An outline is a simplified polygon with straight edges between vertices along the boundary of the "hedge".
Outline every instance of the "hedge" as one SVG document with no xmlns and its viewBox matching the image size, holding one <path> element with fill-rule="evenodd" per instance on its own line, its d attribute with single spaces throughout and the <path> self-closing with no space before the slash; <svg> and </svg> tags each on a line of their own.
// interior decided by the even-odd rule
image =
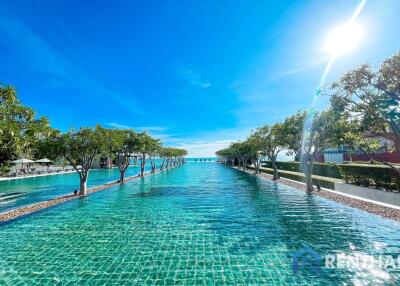
<svg viewBox="0 0 400 286">
<path fill-rule="evenodd" d="M 396 190 L 400 190 L 400 176 L 388 166 L 373 164 L 362 164 L 346 163 L 342 164 L 326 163 L 314 163 L 313 174 L 318 176 L 342 179 L 347 183 L 361 186 L 379 188 L 377 189 Z M 298 162 L 277 162 L 278 171 L 288 171 L 302 173 L 300 163 Z M 272 165 L 270 161 L 265 161 L 262 165 L 268 168 L 272 168 Z M 284 176 L 298 176 L 293 174 L 287 174 Z M 319 185 L 323 186 L 323 182 Z M 318 180 L 317 178 L 312 180 Z"/>
<path fill-rule="evenodd" d="M 334 181 L 333 179 L 325 178 L 327 179 L 321 178 L 317 178 L 313 177 L 313 184 L 315 185 L 319 185 L 320 187 L 334 190 Z M 297 181 L 304 182 L 305 184 L 305 177 L 303 173 L 294 174 L 289 172 L 281 171 L 277 171 L 279 172 L 279 176 L 285 178 Z M 260 171 L 264 173 L 270 174 L 272 175 L 274 170 L 270 169 L 260 168 Z"/>
<path fill-rule="evenodd" d="M 381 189 L 392 190 L 399 190 L 400 184 L 400 178 L 398 174 L 393 170 L 389 167 L 381 165 L 352 164 L 341 164 L 338 165 L 342 175 L 343 179 L 347 183 L 354 184 L 359 186 L 372 187 Z"/>
<path fill-rule="evenodd" d="M 314 163 L 313 170 L 313 175 L 342 179 L 342 176 L 337 164 L 329 163 Z M 286 162 L 280 161 L 276 163 L 279 170 L 283 170 L 295 172 L 302 172 L 301 167 L 301 163 L 299 162 Z M 269 161 L 265 161 L 264 163 L 263 161 L 264 166 L 268 168 L 272 168 L 272 163 Z"/>
</svg>

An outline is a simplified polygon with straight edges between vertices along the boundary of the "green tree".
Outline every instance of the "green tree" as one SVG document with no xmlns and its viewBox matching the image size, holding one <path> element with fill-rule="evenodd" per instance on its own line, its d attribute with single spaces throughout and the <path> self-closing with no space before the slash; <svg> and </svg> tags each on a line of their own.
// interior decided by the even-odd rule
<svg viewBox="0 0 400 286">
<path fill-rule="evenodd" d="M 220 150 L 219 150 L 215 153 L 218 158 L 219 158 L 219 162 L 221 162 L 225 164 L 228 164 L 232 166 L 234 165 L 234 162 L 235 158 L 233 150 L 230 148 L 225 148 Z"/>
<path fill-rule="evenodd" d="M 381 146 L 374 140 L 366 139 L 369 137 L 382 137 L 387 139 L 391 144 L 390 148 L 400 152 L 400 53 L 396 53 L 394 56 L 387 58 L 375 72 L 370 65 L 365 64 L 346 73 L 337 81 L 332 84 L 331 89 L 328 93 L 331 97 L 331 105 L 333 110 L 349 127 L 343 136 L 343 141 L 351 147 L 364 153 L 372 159 L 380 162 L 392 168 L 396 173 L 400 175 L 399 170 L 392 164 L 382 160 L 373 153 Z"/>
<path fill-rule="evenodd" d="M 64 157 L 79 175 L 80 181 L 80 188 L 79 195 L 83 196 L 87 195 L 87 180 L 89 176 L 89 172 L 92 167 L 94 158 L 98 155 L 105 151 L 106 147 L 104 135 L 103 130 L 99 125 L 94 128 L 81 128 L 78 130 L 71 130 L 63 134 L 57 134 L 49 138 L 46 138 L 43 142 L 44 147 L 43 150 L 46 150 L 47 156 L 54 161 L 60 157 Z"/>
<path fill-rule="evenodd" d="M 21 103 L 17 98 L 15 89 L 10 86 L 0 86 L 0 165 L 1 165 L 8 161 L 23 157 L 33 158 L 37 156 L 41 156 L 40 151 L 37 147 L 39 140 L 40 140 L 51 135 L 54 131 L 50 126 L 48 119 L 44 117 L 37 118 L 34 110 L 21 104 Z"/>
<path fill-rule="evenodd" d="M 161 160 L 160 165 L 160 170 L 163 170 L 166 163 L 166 162 L 168 155 L 168 149 L 170 148 L 166 147 L 161 147 L 159 150 L 158 155 Z"/>
<path fill-rule="evenodd" d="M 295 161 L 300 161 L 301 149 L 303 131 L 304 127 L 304 123 L 306 116 L 306 111 L 299 111 L 293 115 L 286 118 L 282 124 L 282 131 L 284 134 L 285 148 L 289 149 L 288 150 L 288 155 L 294 155 Z"/>
<path fill-rule="evenodd" d="M 262 142 L 261 149 L 262 154 L 266 155 L 271 161 L 273 169 L 273 180 L 279 179 L 279 175 L 278 170 L 276 164 L 277 158 L 280 152 L 284 149 L 285 145 L 285 137 L 284 130 L 281 123 L 275 123 L 273 126 L 265 125 L 256 129 L 256 131 L 259 135 L 261 142 Z"/>
<path fill-rule="evenodd" d="M 100 155 L 104 158 L 105 157 L 106 157 L 109 164 L 105 167 L 110 168 L 112 168 L 112 166 L 114 159 L 117 159 L 117 153 L 122 147 L 124 140 L 125 130 L 108 128 L 99 127 L 97 131 L 102 132 L 102 136 L 105 140 L 104 141 L 104 149 Z"/>
<path fill-rule="evenodd" d="M 135 152 L 138 156 L 141 162 L 140 165 L 140 176 L 144 177 L 144 173 L 147 159 L 149 154 L 154 152 L 154 150 L 160 143 L 158 139 L 155 139 L 151 137 L 148 133 L 144 132 L 138 134 L 136 139 L 137 143 L 135 148 Z"/>
<path fill-rule="evenodd" d="M 138 141 L 137 139 L 137 135 L 131 128 L 126 130 L 115 130 L 112 135 L 113 135 L 112 140 L 114 141 L 116 153 L 116 162 L 120 173 L 120 177 L 119 182 L 122 184 L 125 180 L 125 174 L 130 164 L 131 159 L 133 154 L 137 148 Z"/>
<path fill-rule="evenodd" d="M 243 143 L 243 142 L 238 141 L 238 142 L 231 143 L 231 144 L 229 147 L 232 151 L 234 158 L 238 163 L 238 168 L 243 168 L 241 169 L 246 170 L 246 155 L 247 157 L 246 151 L 246 147 Z"/>
<path fill-rule="evenodd" d="M 187 150 L 178 148 L 173 148 L 173 154 L 175 159 L 176 165 L 180 165 L 184 163 L 184 159 L 187 154 Z"/>
<path fill-rule="evenodd" d="M 264 144 L 264 137 L 262 131 L 258 129 L 252 132 L 249 137 L 246 141 L 249 147 L 248 149 L 249 155 L 251 162 L 254 166 L 256 174 L 260 174 L 261 161 L 266 155 L 264 152 L 263 148 Z"/>
<path fill-rule="evenodd" d="M 158 156 L 161 160 L 160 166 L 160 170 L 162 170 L 169 167 L 173 165 L 179 165 L 184 163 L 184 158 L 187 154 L 187 150 L 183 149 L 176 148 L 170 147 L 160 147 L 162 148 L 158 148 Z"/>
<path fill-rule="evenodd" d="M 148 156 L 151 166 L 151 172 L 154 173 L 155 173 L 156 169 L 156 159 L 159 157 L 161 148 L 162 148 L 162 145 L 159 139 L 154 139 L 150 141 L 150 145 L 148 148 Z"/>
<path fill-rule="evenodd" d="M 305 175 L 306 179 L 307 192 L 311 193 L 314 190 L 312 176 L 313 167 L 315 162 L 316 155 L 329 147 L 335 147 L 340 145 L 342 141 L 343 135 L 342 129 L 343 125 L 340 123 L 332 110 L 327 110 L 319 113 L 315 113 L 312 119 L 312 123 L 310 127 L 305 129 L 304 132 L 301 158 L 303 171 Z"/>
</svg>

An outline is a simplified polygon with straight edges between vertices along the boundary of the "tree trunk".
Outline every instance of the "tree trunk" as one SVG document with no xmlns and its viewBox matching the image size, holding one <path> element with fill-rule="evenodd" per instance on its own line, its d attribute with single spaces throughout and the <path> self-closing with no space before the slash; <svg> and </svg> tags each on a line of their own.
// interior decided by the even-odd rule
<svg viewBox="0 0 400 286">
<path fill-rule="evenodd" d="M 312 171 L 313 165 L 310 161 L 310 166 L 307 167 L 306 174 L 306 181 L 307 193 L 312 193 L 314 190 L 313 182 L 312 177 Z"/>
<path fill-rule="evenodd" d="M 130 156 L 125 153 L 119 153 L 117 156 L 117 165 L 120 173 L 120 177 L 119 181 L 121 184 L 124 183 L 125 175 L 125 173 L 129 166 L 130 162 Z"/>
<path fill-rule="evenodd" d="M 124 183 L 125 173 L 126 169 L 122 170 L 120 170 L 120 180 L 119 181 L 121 184 Z"/>
<path fill-rule="evenodd" d="M 303 163 L 304 171 L 303 171 L 305 176 L 306 182 L 306 189 L 307 193 L 312 193 L 314 190 L 312 175 L 314 159 L 316 152 L 313 152 L 315 153 L 305 155 L 306 157 Z"/>
<path fill-rule="evenodd" d="M 146 163 L 146 154 L 142 154 L 141 165 L 141 171 L 140 173 L 142 178 L 144 176 L 144 172 Z"/>
<path fill-rule="evenodd" d="M 107 156 L 107 168 L 110 169 L 113 167 L 113 162 L 111 161 L 113 161 L 111 156 L 109 156 L 111 155 Z"/>
<path fill-rule="evenodd" d="M 273 169 L 273 180 L 278 180 L 279 178 L 278 170 L 276 164 L 276 159 L 277 158 L 273 157 L 272 156 L 271 161 Z"/>
<path fill-rule="evenodd" d="M 80 188 L 79 195 L 82 196 L 86 196 L 87 194 L 87 177 L 81 177 L 80 182 Z"/>
</svg>

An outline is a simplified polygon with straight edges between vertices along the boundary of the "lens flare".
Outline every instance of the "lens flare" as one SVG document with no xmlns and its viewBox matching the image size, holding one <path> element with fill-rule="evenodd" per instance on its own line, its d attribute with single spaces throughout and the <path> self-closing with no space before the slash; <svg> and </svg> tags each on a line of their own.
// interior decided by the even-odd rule
<svg viewBox="0 0 400 286">
<path fill-rule="evenodd" d="M 330 58 L 325 67 L 324 73 L 323 73 L 318 87 L 316 91 L 310 108 L 307 113 L 303 129 L 301 152 L 301 156 L 302 168 L 305 169 L 307 164 L 308 156 L 307 155 L 313 147 L 313 142 L 311 135 L 314 117 L 317 111 L 316 108 L 316 104 L 319 98 L 327 76 L 333 64 L 337 58 L 344 54 L 348 53 L 357 48 L 362 38 L 362 27 L 356 22 L 365 5 L 368 0 L 361 0 L 357 8 L 347 23 L 334 29 L 328 36 L 325 42 L 325 51 L 329 54 Z"/>
<path fill-rule="evenodd" d="M 328 36 L 326 40 L 324 45 L 324 49 L 331 57 L 336 58 L 352 51 L 358 47 L 361 41 L 362 37 L 362 29 L 360 24 L 354 23 L 348 23 L 334 29 Z"/>
</svg>

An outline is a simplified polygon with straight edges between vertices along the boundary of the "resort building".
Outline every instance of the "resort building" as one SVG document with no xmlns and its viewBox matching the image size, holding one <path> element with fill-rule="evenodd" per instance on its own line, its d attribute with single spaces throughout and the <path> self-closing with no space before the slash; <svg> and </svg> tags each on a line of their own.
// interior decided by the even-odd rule
<svg viewBox="0 0 400 286">
<path fill-rule="evenodd" d="M 323 151 L 316 156 L 316 161 L 323 163 L 324 162 L 332 162 L 341 163 L 345 161 L 363 161 L 367 162 L 371 160 L 371 156 L 359 151 L 352 153 L 345 146 L 341 146 L 337 148 L 328 148 Z M 393 143 L 387 139 L 379 136 L 370 136 L 369 139 L 374 140 L 379 142 L 382 147 L 371 155 L 375 158 L 386 162 L 395 163 L 400 163 L 400 153 L 395 151 L 391 151 Z"/>
</svg>

